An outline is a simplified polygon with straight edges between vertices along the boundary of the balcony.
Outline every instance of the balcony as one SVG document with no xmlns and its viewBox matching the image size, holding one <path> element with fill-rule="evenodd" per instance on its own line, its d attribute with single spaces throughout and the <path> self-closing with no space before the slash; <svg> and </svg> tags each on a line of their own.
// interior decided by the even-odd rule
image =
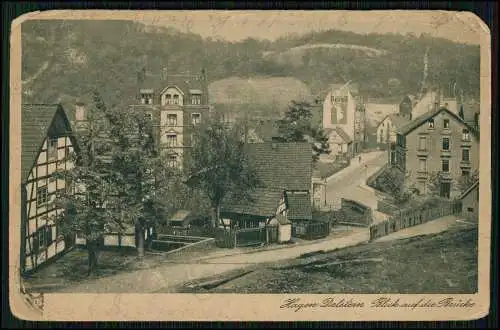
<svg viewBox="0 0 500 330">
<path fill-rule="evenodd" d="M 417 178 L 422 178 L 426 179 L 428 175 L 428 174 L 427 170 L 418 170 L 416 173 Z"/>
<path fill-rule="evenodd" d="M 427 149 L 417 149 L 417 155 L 419 156 L 423 156 L 427 157 L 429 152 L 428 151 Z"/>
<path fill-rule="evenodd" d="M 448 150 L 442 149 L 441 152 L 441 157 L 451 157 L 451 149 L 446 149 Z"/>
<path fill-rule="evenodd" d="M 471 168 L 472 166 L 471 162 L 469 161 L 471 160 L 463 161 L 465 160 L 461 160 L 460 163 L 460 168 Z"/>
</svg>

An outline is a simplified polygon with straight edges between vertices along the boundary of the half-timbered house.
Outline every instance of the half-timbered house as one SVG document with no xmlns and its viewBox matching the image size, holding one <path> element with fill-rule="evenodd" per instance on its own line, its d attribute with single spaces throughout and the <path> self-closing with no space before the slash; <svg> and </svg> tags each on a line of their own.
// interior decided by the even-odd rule
<svg viewBox="0 0 500 330">
<path fill-rule="evenodd" d="M 62 106 L 58 104 L 23 104 L 22 109 L 21 170 L 21 189 L 22 201 L 21 228 L 22 232 L 21 255 L 21 272 L 25 273 L 36 269 L 48 261 L 57 257 L 67 250 L 72 244 L 72 239 L 64 236 L 60 233 L 53 220 L 61 210 L 55 206 L 56 193 L 61 190 L 70 189 L 70 184 L 63 179 L 58 178 L 54 175 L 57 170 L 67 170 L 74 166 L 69 156 L 76 146 L 68 118 Z"/>
</svg>

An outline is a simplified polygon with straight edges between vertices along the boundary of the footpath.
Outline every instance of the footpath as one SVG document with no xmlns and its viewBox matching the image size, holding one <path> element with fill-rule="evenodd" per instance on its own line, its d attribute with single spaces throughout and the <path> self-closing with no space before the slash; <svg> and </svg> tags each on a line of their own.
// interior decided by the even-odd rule
<svg viewBox="0 0 500 330">
<path fill-rule="evenodd" d="M 326 251 L 333 250 L 368 242 L 369 238 L 369 232 L 367 228 L 355 228 L 344 237 L 336 237 L 318 242 L 279 249 L 251 253 L 230 255 L 219 257 L 211 257 L 195 260 L 187 260 L 183 263 L 168 264 L 148 269 L 144 269 L 93 280 L 73 286 L 69 286 L 56 291 L 58 293 L 147 293 L 156 292 L 160 290 L 164 291 L 187 282 L 224 273 L 233 270 L 243 268 L 257 264 L 268 263 L 298 257 L 304 254 L 322 250 Z"/>
</svg>

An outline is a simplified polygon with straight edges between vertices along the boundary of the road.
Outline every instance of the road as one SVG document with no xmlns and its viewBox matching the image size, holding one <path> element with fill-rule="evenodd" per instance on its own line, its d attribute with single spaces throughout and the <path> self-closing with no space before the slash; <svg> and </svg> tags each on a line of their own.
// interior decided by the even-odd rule
<svg viewBox="0 0 500 330">
<path fill-rule="evenodd" d="M 345 236 L 322 240 L 314 243 L 276 250 L 209 258 L 203 258 L 203 260 L 193 260 L 182 263 L 168 263 L 157 267 L 119 274 L 85 282 L 74 286 L 70 286 L 58 289 L 56 293 L 143 293 L 168 292 L 173 288 L 191 281 L 224 273 L 230 271 L 243 268 L 257 264 L 270 263 L 297 257 L 303 254 L 322 250 L 327 251 L 355 245 L 369 241 L 369 234 L 366 228 L 355 228 Z"/>
<path fill-rule="evenodd" d="M 374 192 L 361 187 L 366 182 L 367 178 L 378 170 L 387 163 L 387 153 L 383 150 L 362 155 L 363 159 L 361 164 L 358 164 L 357 158 L 353 158 L 353 164 L 344 170 L 336 174 L 327 182 L 326 193 L 326 199 L 327 207 L 340 208 L 341 198 L 352 199 L 372 208 L 374 216 L 374 222 L 378 222 L 387 218 L 387 215 L 381 213 L 376 211 L 377 205 L 377 198 Z"/>
</svg>

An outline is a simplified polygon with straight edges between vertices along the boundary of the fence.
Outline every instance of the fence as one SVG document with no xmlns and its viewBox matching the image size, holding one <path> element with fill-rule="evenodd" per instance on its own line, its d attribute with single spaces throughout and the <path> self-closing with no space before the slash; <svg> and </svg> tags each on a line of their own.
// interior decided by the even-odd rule
<svg viewBox="0 0 500 330">
<path fill-rule="evenodd" d="M 237 229 L 232 228 L 230 229 L 218 229 L 215 235 L 216 241 L 216 245 L 219 247 L 229 248 L 242 247 L 262 244 L 265 243 L 274 243 L 278 241 L 278 226 L 268 226 L 268 227 Z"/>
<path fill-rule="evenodd" d="M 213 228 L 209 227 L 194 226 L 188 227 L 181 227 L 165 226 L 159 231 L 163 234 L 179 236 L 185 236 L 208 237 L 215 237 L 215 233 Z"/>
<path fill-rule="evenodd" d="M 301 238 L 309 240 L 322 238 L 327 237 L 330 233 L 330 223 L 327 221 L 305 221 L 303 222 L 298 222 L 293 224 L 292 229 L 292 235 L 295 237 Z"/>
<path fill-rule="evenodd" d="M 445 216 L 453 214 L 457 214 L 461 212 L 461 201 L 450 201 L 448 202 L 441 202 L 435 206 L 427 207 L 423 206 L 399 211 L 394 214 L 386 221 L 370 226 L 370 240 L 382 237 L 394 232 L 421 224 Z"/>
<path fill-rule="evenodd" d="M 378 200 L 377 203 L 377 211 L 391 215 L 396 213 L 400 211 L 400 208 L 393 204 L 388 201 L 384 200 Z"/>
</svg>

